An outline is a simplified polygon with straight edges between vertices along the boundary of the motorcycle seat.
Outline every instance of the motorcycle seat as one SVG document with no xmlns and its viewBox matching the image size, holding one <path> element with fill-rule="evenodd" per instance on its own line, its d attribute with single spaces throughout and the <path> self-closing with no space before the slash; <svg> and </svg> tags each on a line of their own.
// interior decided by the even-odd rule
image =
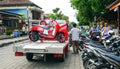
<svg viewBox="0 0 120 69">
<path fill-rule="evenodd" d="M 110 49 L 106 48 L 103 46 L 95 46 L 97 47 L 93 47 L 95 48 L 97 49 L 95 50 L 100 49 L 105 52 L 109 52 L 107 53 L 111 52 L 110 53 L 112 52 Z"/>
<path fill-rule="evenodd" d="M 92 41 L 88 44 L 94 47 L 98 47 L 103 48 L 105 47 L 96 41 Z"/>
<path fill-rule="evenodd" d="M 118 62 L 119 64 L 120 62 L 120 57 L 113 54 L 112 54 L 108 53 L 110 54 L 105 54 L 107 57 L 113 60 Z"/>
<path fill-rule="evenodd" d="M 48 30 L 53 26 L 43 26 L 41 27 L 47 30 Z"/>
</svg>

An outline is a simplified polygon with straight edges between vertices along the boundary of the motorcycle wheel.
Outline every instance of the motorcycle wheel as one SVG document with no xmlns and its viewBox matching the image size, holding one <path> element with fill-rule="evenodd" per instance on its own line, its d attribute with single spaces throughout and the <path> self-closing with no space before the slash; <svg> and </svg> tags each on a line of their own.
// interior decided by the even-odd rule
<svg viewBox="0 0 120 69">
<path fill-rule="evenodd" d="M 85 57 L 81 60 L 83 60 L 83 66 L 85 67 L 86 62 L 90 59 L 87 57 Z"/>
<path fill-rule="evenodd" d="M 38 41 L 39 40 L 39 36 L 38 32 L 32 31 L 29 33 L 29 39 L 34 42 Z"/>
<path fill-rule="evenodd" d="M 83 49 L 82 54 L 81 53 L 82 60 L 87 54 L 87 53 L 86 49 Z"/>
<path fill-rule="evenodd" d="M 98 66 L 94 65 L 93 63 L 88 60 L 88 62 L 87 60 L 84 64 L 85 69 L 110 69 L 110 66 L 109 65 L 101 64 Z"/>
<path fill-rule="evenodd" d="M 88 60 L 89 61 L 84 62 L 84 65 L 85 69 L 96 69 L 96 67 L 93 63 Z"/>
<path fill-rule="evenodd" d="M 56 37 L 58 42 L 63 43 L 64 43 L 66 39 L 64 34 L 62 33 L 58 33 Z"/>
<path fill-rule="evenodd" d="M 95 69 L 110 69 L 110 66 L 108 65 L 102 64 L 98 66 L 97 65 Z"/>
</svg>

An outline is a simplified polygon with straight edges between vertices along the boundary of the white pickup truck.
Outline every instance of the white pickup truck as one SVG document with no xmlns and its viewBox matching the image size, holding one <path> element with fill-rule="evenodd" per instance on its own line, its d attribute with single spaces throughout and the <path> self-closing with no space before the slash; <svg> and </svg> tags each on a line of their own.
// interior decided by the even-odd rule
<svg viewBox="0 0 120 69">
<path fill-rule="evenodd" d="M 56 41 L 46 41 L 42 42 L 38 41 L 39 42 L 34 42 L 26 41 L 28 42 L 19 43 L 15 43 L 13 47 L 13 51 L 15 52 L 15 56 L 26 56 L 26 58 L 28 61 L 32 61 L 33 60 L 33 56 L 43 56 L 43 60 L 46 61 L 50 58 L 56 58 L 60 60 L 60 61 L 64 61 L 67 54 L 68 54 L 69 50 L 68 45 L 68 41 L 67 41 L 64 43 L 60 43 Z"/>
</svg>

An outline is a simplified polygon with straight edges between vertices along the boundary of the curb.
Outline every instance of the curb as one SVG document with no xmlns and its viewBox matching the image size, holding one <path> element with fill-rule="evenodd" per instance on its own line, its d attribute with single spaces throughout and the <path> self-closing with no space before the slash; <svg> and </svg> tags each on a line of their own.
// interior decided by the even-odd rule
<svg viewBox="0 0 120 69">
<path fill-rule="evenodd" d="M 13 36 L 8 36 L 10 37 L 5 38 L 7 37 L 4 38 L 0 38 L 0 40 L 11 39 L 15 38 L 24 37 L 24 36 L 15 37 Z M 27 36 L 26 34 L 25 36 Z"/>
<path fill-rule="evenodd" d="M 26 38 L 26 39 L 17 40 L 13 42 L 6 43 L 0 44 L 0 48 L 1 47 L 14 43 L 27 40 L 30 38 Z"/>
<path fill-rule="evenodd" d="M 0 38 L 0 40 L 9 39 L 13 39 L 13 37 L 10 37 L 6 38 Z"/>
</svg>

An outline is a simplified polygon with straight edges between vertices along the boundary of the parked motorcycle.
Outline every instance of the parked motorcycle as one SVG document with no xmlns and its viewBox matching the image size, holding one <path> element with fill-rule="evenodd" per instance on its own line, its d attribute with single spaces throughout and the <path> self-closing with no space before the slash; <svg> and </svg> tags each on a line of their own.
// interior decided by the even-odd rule
<svg viewBox="0 0 120 69">
<path fill-rule="evenodd" d="M 114 52 L 109 49 L 107 49 L 103 46 L 101 46 L 94 44 L 96 45 L 92 44 L 94 45 L 90 44 L 83 50 L 84 52 L 84 54 L 82 54 L 83 64 L 85 68 L 86 69 L 120 69 L 120 57 L 115 54 Z"/>
<path fill-rule="evenodd" d="M 92 40 L 99 41 L 99 39 L 101 35 L 101 33 L 99 32 L 93 32 L 89 34 L 91 35 L 91 38 Z"/>
<path fill-rule="evenodd" d="M 113 30 L 109 30 L 108 33 L 109 34 L 103 35 L 101 37 L 101 44 L 103 44 L 107 49 L 106 45 L 107 47 L 107 43 L 105 43 L 109 41 L 108 40 L 112 39 L 114 34 Z"/>
<path fill-rule="evenodd" d="M 109 50 L 110 49 L 114 52 L 116 52 L 114 53 L 118 56 L 120 56 L 120 40 L 118 40 L 114 42 L 109 46 Z"/>
<path fill-rule="evenodd" d="M 107 69 L 120 69 L 120 57 L 115 54 L 111 52 L 106 52 L 106 51 L 99 49 L 98 52 L 104 60 L 104 61 L 106 61 L 105 64 L 102 64 L 102 65 L 106 65 Z M 99 66 L 100 67 L 100 66 Z M 99 69 L 100 69 L 100 68 Z"/>
<path fill-rule="evenodd" d="M 102 49 L 104 48 L 99 49 L 101 48 L 97 48 L 90 46 L 92 47 L 88 47 L 90 48 L 88 53 L 87 54 L 84 58 L 83 60 L 83 64 L 85 68 L 86 69 L 119 69 L 120 68 L 119 64 L 120 66 L 120 59 L 119 61 L 120 57 L 117 56 L 113 53 L 109 51 L 109 52 Z"/>
</svg>

